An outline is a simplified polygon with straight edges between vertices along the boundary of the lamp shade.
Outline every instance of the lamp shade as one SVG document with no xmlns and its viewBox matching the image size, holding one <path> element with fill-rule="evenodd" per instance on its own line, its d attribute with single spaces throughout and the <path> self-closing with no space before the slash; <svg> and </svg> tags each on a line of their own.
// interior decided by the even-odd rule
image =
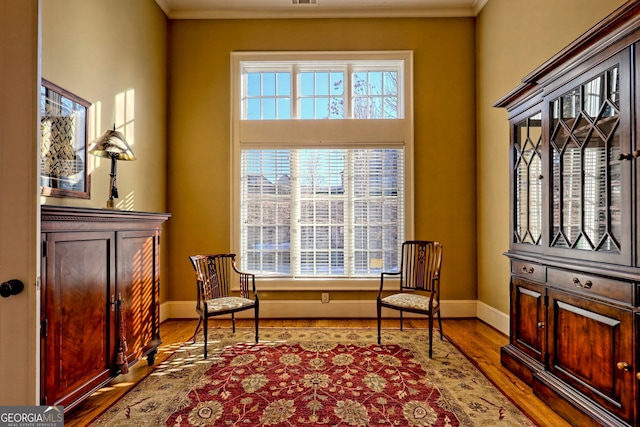
<svg viewBox="0 0 640 427">
<path fill-rule="evenodd" d="M 117 160 L 137 160 L 134 154 L 122 133 L 114 129 L 112 130 L 108 130 L 101 136 L 95 140 L 89 150 L 89 153 L 95 156 L 109 158 L 114 158 Z"/>
</svg>

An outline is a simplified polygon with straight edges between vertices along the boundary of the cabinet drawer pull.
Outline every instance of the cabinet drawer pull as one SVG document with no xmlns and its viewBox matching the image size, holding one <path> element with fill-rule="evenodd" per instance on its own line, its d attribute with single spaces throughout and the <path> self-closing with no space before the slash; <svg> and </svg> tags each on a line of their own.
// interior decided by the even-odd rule
<svg viewBox="0 0 640 427">
<path fill-rule="evenodd" d="M 543 322 L 538 322 L 537 326 L 539 327 L 537 328 L 544 329 L 545 327 L 545 323 Z"/>
<path fill-rule="evenodd" d="M 524 273 L 528 273 L 530 274 L 534 272 L 534 267 L 531 267 L 527 268 L 527 266 L 522 266 L 522 272 Z"/>
<path fill-rule="evenodd" d="M 578 288 L 589 289 L 592 287 L 592 282 L 589 280 L 588 279 L 584 284 L 584 286 L 577 277 L 574 277 L 573 280 L 574 286 Z"/>
<path fill-rule="evenodd" d="M 621 362 L 623 361 L 619 362 L 616 365 L 619 370 L 627 371 L 627 372 L 632 370 L 631 366 L 626 362 Z"/>
<path fill-rule="evenodd" d="M 632 155 L 634 154 L 626 153 L 620 153 L 618 156 L 618 160 L 632 160 L 634 156 Z"/>
</svg>

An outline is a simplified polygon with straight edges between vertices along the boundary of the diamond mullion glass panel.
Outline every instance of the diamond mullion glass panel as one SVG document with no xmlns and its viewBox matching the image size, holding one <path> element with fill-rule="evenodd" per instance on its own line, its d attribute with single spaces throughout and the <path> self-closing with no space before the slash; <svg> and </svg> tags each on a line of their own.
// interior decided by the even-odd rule
<svg viewBox="0 0 640 427">
<path fill-rule="evenodd" d="M 529 119 L 529 145 L 526 150 L 531 152 L 529 165 L 528 178 L 529 185 L 528 190 L 529 194 L 528 217 L 528 234 L 531 239 L 531 243 L 539 246 L 541 242 L 542 230 L 542 162 L 541 157 L 542 141 L 541 112 Z"/>
<path fill-rule="evenodd" d="M 622 237 L 621 208 L 621 166 L 618 158 L 621 148 L 621 140 L 619 132 L 619 72 L 616 66 L 564 94 L 551 102 L 551 136 L 550 140 L 553 189 L 551 194 L 552 222 L 552 232 L 551 247 L 566 247 L 590 251 L 620 252 L 620 244 Z"/>
<path fill-rule="evenodd" d="M 562 187 L 561 207 L 562 209 L 562 231 L 568 242 L 569 246 L 573 246 L 579 238 L 581 230 L 581 210 L 582 206 L 581 193 L 581 176 L 582 172 L 581 167 L 581 150 L 575 142 L 571 141 L 564 149 L 561 157 L 562 171 L 561 183 Z"/>
<path fill-rule="evenodd" d="M 620 132 L 616 125 L 614 132 L 610 133 L 609 142 L 608 157 L 606 160 L 608 164 L 609 204 L 609 229 L 612 241 L 607 242 L 602 249 L 611 251 L 616 250 L 620 250 L 619 244 L 622 240 L 622 184 L 621 175 L 622 177 L 621 162 L 619 158 L 621 150 L 621 143 Z M 616 247 L 611 246 L 616 244 Z"/>
<path fill-rule="evenodd" d="M 562 101 L 560 97 L 551 102 L 551 137 L 549 143 L 550 147 L 552 171 L 552 181 L 551 204 L 552 209 L 551 246 L 562 247 L 567 247 L 568 243 L 566 238 L 563 233 L 562 228 L 563 221 L 562 212 L 562 195 L 563 191 L 562 186 L 562 155 L 564 147 L 569 136 L 569 130 L 562 119 Z"/>
<path fill-rule="evenodd" d="M 541 113 L 539 112 L 515 124 L 514 148 L 514 177 L 515 195 L 514 242 L 540 246 L 541 241 L 542 211 L 542 192 L 541 169 L 542 165 L 540 152 L 542 140 L 541 123 Z"/>
<path fill-rule="evenodd" d="M 524 242 L 524 237 L 526 233 L 528 196 L 527 189 L 527 180 L 528 176 L 527 169 L 527 165 L 523 158 L 523 141 L 526 141 L 527 122 L 526 120 L 516 125 L 516 143 L 514 144 L 515 168 L 515 225 L 514 236 L 515 242 L 520 243 Z"/>
<path fill-rule="evenodd" d="M 606 171 L 607 167 L 607 154 L 605 141 L 596 136 L 592 135 L 585 144 L 584 153 L 584 201 L 583 205 L 584 233 L 587 239 L 581 240 L 582 244 L 581 249 L 593 249 L 607 233 L 607 175 Z"/>
</svg>

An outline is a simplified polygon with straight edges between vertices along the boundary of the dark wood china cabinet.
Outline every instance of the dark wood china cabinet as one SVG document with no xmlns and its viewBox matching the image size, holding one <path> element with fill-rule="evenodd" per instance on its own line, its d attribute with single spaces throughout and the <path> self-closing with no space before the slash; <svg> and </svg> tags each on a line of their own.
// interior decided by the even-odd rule
<svg viewBox="0 0 640 427">
<path fill-rule="evenodd" d="M 160 240 L 162 224 L 169 218 L 169 214 L 55 206 L 42 206 L 41 221 L 42 242 L 41 277 L 41 401 L 43 405 L 63 405 L 66 413 L 121 372 L 124 360 L 130 364 L 143 357 L 152 365 L 158 347 L 161 343 L 159 326 Z M 126 344 L 126 352 L 120 345 L 123 339 Z"/>
<path fill-rule="evenodd" d="M 510 343 L 501 352 L 502 364 L 528 383 L 539 397 L 575 426 L 640 426 L 640 219 L 640 133 L 640 14 L 640 2 L 631 0 L 523 79 L 523 83 L 497 102 L 495 106 L 506 108 L 510 114 L 511 220 L 511 243 L 507 254 L 511 264 Z"/>
</svg>

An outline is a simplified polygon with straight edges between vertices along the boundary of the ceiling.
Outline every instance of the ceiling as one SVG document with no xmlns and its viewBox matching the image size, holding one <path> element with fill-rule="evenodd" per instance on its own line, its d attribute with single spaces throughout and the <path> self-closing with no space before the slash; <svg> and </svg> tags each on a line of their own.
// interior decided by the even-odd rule
<svg viewBox="0 0 640 427">
<path fill-rule="evenodd" d="M 155 0 L 167 16 L 172 19 L 253 19 L 276 18 L 346 18 L 369 17 L 469 17 L 476 16 L 489 0 Z"/>
</svg>

